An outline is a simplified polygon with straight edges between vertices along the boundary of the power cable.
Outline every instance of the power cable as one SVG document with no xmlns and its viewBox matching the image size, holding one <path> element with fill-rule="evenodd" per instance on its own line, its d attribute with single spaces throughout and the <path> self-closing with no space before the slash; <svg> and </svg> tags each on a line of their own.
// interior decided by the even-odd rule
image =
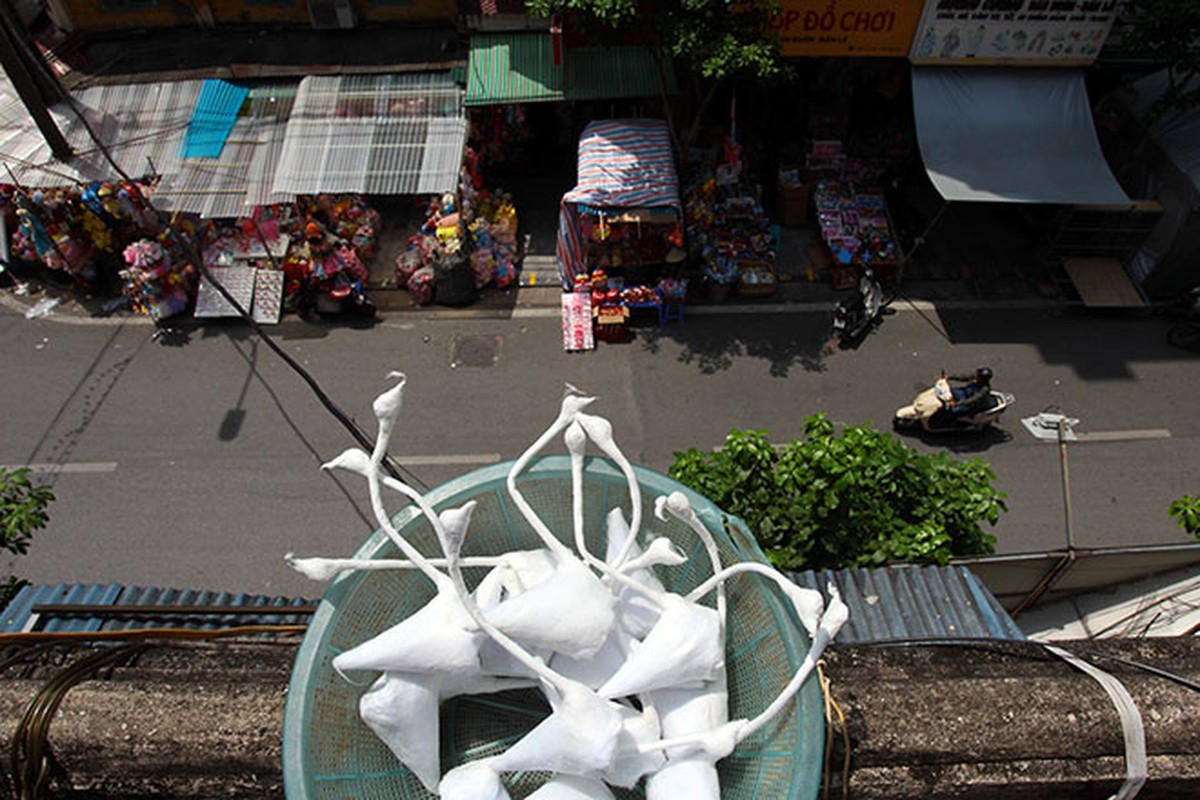
<svg viewBox="0 0 1200 800">
<path fill-rule="evenodd" d="M 48 742 L 49 727 L 68 690 L 103 668 L 116 665 L 126 659 L 133 657 L 147 648 L 145 643 L 131 643 L 92 653 L 58 673 L 43 685 L 27 706 L 10 742 L 9 759 L 13 791 L 18 800 L 40 800 L 45 797 L 51 780 L 65 776 L 65 771 L 58 762 Z"/>
</svg>

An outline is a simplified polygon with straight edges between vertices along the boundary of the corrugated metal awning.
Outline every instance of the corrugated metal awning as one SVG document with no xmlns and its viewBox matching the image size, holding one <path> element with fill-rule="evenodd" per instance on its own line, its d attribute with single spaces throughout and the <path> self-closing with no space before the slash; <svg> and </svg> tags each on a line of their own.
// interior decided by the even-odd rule
<svg viewBox="0 0 1200 800">
<path fill-rule="evenodd" d="M 575 101 L 622 98 L 657 97 L 664 91 L 668 94 L 677 94 L 677 88 L 673 66 L 669 60 L 664 60 L 661 79 L 652 53 L 644 47 L 625 46 L 606 48 L 573 48 L 568 50 L 564 67 L 567 99 Z"/>
<path fill-rule="evenodd" d="M 202 82 L 198 80 L 147 84 L 127 84 L 90 87 L 71 94 L 79 115 L 65 102 L 53 105 L 49 112 L 76 155 L 64 162 L 56 159 L 7 79 L 0 75 L 0 157 L 23 185 L 34 187 L 54 187 L 115 179 L 115 171 L 88 133 L 87 125 L 92 129 L 122 170 L 136 178 L 153 170 L 161 174 L 171 174 L 177 166 L 179 146 L 200 92 Z"/>
<path fill-rule="evenodd" d="M 789 574 L 789 578 L 799 585 L 823 591 L 830 582 L 835 584 L 850 610 L 849 621 L 838 634 L 837 644 L 854 644 L 944 640 L 981 639 L 1024 640 L 1025 635 L 980 580 L 967 568 L 960 566 L 895 565 L 887 568 L 808 571 Z"/>
<path fill-rule="evenodd" d="M 256 206 L 292 201 L 294 194 L 271 192 L 282 150 L 287 123 L 297 91 L 298 81 L 284 83 L 258 86 L 251 90 L 245 114 L 237 120 L 218 157 L 181 159 L 175 172 L 163 176 L 152 196 L 152 203 L 161 210 L 194 213 L 206 218 L 246 217 Z"/>
<path fill-rule="evenodd" d="M 256 625 L 306 625 L 316 604 L 307 599 L 202 590 L 131 586 L 113 584 L 50 584 L 23 587 L 4 610 L 0 620 L 0 633 L 117 631 L 150 628 L 179 628 L 209 630 Z"/>
<path fill-rule="evenodd" d="M 564 53 L 561 65 L 555 65 L 551 35 L 545 32 L 483 33 L 472 36 L 468 64 L 466 105 L 471 106 L 509 103 L 571 101 L 659 96 L 664 85 L 668 94 L 677 92 L 674 72 L 669 61 L 664 63 L 664 73 L 661 80 L 652 53 L 644 47 L 630 46 L 568 48 Z"/>
<path fill-rule="evenodd" d="M 449 192 L 456 190 L 467 126 L 461 88 L 454 84 L 447 72 L 378 75 L 310 76 L 302 80 L 287 128 L 272 191 L 276 193 L 304 194 L 349 192 L 373 194 L 423 194 Z"/>
<path fill-rule="evenodd" d="M 554 64 L 552 40 L 549 33 L 531 32 L 481 34 L 472 36 L 468 60 L 466 105 L 479 105 L 564 100 L 563 68 Z"/>
</svg>

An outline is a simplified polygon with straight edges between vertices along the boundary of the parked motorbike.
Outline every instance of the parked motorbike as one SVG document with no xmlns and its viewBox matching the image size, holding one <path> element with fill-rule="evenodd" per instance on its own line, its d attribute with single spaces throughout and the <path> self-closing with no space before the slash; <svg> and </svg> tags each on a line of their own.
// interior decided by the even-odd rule
<svg viewBox="0 0 1200 800">
<path fill-rule="evenodd" d="M 1015 400 L 1013 394 L 992 390 L 987 399 L 966 413 L 954 413 L 946 403 L 952 396 L 949 382 L 944 378 L 939 378 L 933 386 L 917 395 L 912 403 L 896 410 L 892 426 L 897 430 L 922 430 L 927 433 L 979 432 L 992 425 Z"/>
<path fill-rule="evenodd" d="M 1176 347 L 1200 352 L 1200 320 L 1190 320 L 1178 323 L 1168 330 L 1167 337 L 1168 343 Z"/>
<path fill-rule="evenodd" d="M 368 299 L 360 282 L 349 279 L 339 273 L 320 280 L 315 280 L 306 288 L 307 296 L 301 308 L 302 315 L 314 313 L 323 317 L 338 317 L 343 316 L 369 318 L 376 315 L 376 306 Z"/>
<path fill-rule="evenodd" d="M 836 341 L 840 347 L 845 348 L 858 342 L 879 322 L 884 311 L 894 299 L 894 293 L 879 282 L 870 268 L 863 267 L 855 293 L 839 301 L 835 306 L 830 335 L 830 341 Z"/>
</svg>

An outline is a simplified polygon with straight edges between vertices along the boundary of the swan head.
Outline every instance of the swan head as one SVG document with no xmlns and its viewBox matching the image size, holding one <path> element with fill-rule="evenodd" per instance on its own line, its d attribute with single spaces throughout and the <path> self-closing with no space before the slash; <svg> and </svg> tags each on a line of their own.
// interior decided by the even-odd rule
<svg viewBox="0 0 1200 800">
<path fill-rule="evenodd" d="M 398 378 L 397 383 L 391 388 L 382 393 L 374 400 L 372 407 L 375 415 L 380 422 L 393 422 L 399 414 L 403 397 L 403 392 L 407 379 L 404 373 L 396 371 L 388 372 L 387 378 Z"/>
<path fill-rule="evenodd" d="M 458 559 L 470 523 L 471 517 L 477 505 L 477 501 L 471 500 L 459 507 L 445 510 L 438 514 L 445 533 L 445 540 L 444 545 L 447 550 L 446 554 L 447 558 Z"/>
<path fill-rule="evenodd" d="M 327 581 L 336 576 L 342 570 L 328 559 L 316 557 L 312 558 L 300 558 L 288 552 L 285 556 L 285 562 L 292 568 L 312 580 Z"/>
<path fill-rule="evenodd" d="M 830 598 L 820 622 L 820 628 L 832 640 L 849 619 L 849 608 L 842 599 L 839 591 L 834 583 L 830 583 L 827 587 Z"/>
<path fill-rule="evenodd" d="M 337 456 L 321 465 L 321 470 L 343 469 L 364 476 L 369 475 L 372 468 L 370 455 L 358 448 L 349 448 Z"/>
</svg>

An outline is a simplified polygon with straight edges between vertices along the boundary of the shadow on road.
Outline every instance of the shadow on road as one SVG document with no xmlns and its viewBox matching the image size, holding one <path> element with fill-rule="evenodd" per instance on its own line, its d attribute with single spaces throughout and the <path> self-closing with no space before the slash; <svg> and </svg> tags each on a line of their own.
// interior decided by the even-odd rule
<svg viewBox="0 0 1200 800">
<path fill-rule="evenodd" d="M 825 372 L 825 360 L 835 352 L 828 347 L 827 322 L 822 315 L 731 315 L 724 317 L 707 317 L 702 324 L 674 323 L 658 326 L 650 322 L 631 325 L 634 340 L 648 353 L 657 354 L 668 341 L 682 348 L 678 358 L 681 363 L 694 365 L 701 374 L 714 374 L 731 369 L 735 361 L 750 358 L 768 362 L 770 375 L 774 377 L 786 377 L 795 367 L 807 372 Z"/>
<path fill-rule="evenodd" d="M 992 446 L 1012 441 L 1013 436 L 1010 432 L 994 426 L 990 426 L 982 431 L 932 434 L 922 431 L 914 431 L 896 432 L 897 437 L 917 439 L 929 447 L 942 448 L 953 453 L 968 454 L 985 452 Z"/>
</svg>

